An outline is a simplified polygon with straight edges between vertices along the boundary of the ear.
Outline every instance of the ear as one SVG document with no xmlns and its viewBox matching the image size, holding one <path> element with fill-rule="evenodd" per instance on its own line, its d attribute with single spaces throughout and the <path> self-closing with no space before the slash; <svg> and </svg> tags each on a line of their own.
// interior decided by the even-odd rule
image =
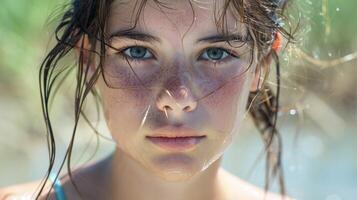
<svg viewBox="0 0 357 200">
<path fill-rule="evenodd" d="M 86 76 L 90 79 L 94 73 L 95 69 L 95 63 L 96 63 L 94 54 L 92 52 L 91 54 L 92 48 L 92 46 L 90 42 L 89 41 L 88 35 L 84 34 L 81 38 L 77 43 L 75 47 L 75 50 L 76 58 L 79 62 L 82 60 L 84 68 L 87 69 L 85 68 L 89 67 L 88 72 L 88 76 Z"/>
<path fill-rule="evenodd" d="M 270 52 L 266 57 L 261 60 L 258 64 L 255 70 L 253 79 L 251 85 L 250 90 L 251 92 L 255 92 L 261 89 L 263 86 L 264 81 L 269 72 L 269 67 L 271 63 L 272 59 L 271 54 Z"/>
<path fill-rule="evenodd" d="M 276 31 L 275 38 L 271 47 L 270 53 L 264 58 L 262 60 L 258 65 L 255 71 L 254 77 L 251 86 L 250 91 L 253 92 L 254 92 L 261 89 L 263 86 L 264 80 L 267 75 L 268 75 L 269 71 L 269 67 L 272 61 L 272 53 L 274 52 L 278 54 L 281 48 L 282 44 L 282 37 L 281 33 L 277 32 Z"/>
</svg>

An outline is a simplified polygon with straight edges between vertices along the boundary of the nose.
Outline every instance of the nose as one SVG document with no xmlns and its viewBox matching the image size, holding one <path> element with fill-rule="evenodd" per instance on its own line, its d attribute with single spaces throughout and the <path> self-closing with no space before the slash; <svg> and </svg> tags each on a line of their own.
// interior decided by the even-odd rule
<svg viewBox="0 0 357 200">
<path fill-rule="evenodd" d="M 166 115 L 169 113 L 176 115 L 179 115 L 184 113 L 191 112 L 195 110 L 197 106 L 197 102 L 194 98 L 190 90 L 185 86 L 182 85 L 177 87 L 169 89 L 170 88 L 164 89 L 163 89 L 156 102 L 156 104 L 159 110 L 163 111 Z"/>
</svg>

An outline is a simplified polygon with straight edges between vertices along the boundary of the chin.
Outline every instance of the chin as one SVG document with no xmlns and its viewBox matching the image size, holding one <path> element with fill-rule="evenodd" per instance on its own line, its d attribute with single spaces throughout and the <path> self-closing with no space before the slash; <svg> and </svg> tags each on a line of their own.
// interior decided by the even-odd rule
<svg viewBox="0 0 357 200">
<path fill-rule="evenodd" d="M 163 180 L 170 182 L 180 182 L 187 181 L 197 174 L 201 171 L 202 171 L 203 165 L 202 168 L 198 161 L 191 157 L 187 155 L 183 154 L 168 154 L 170 155 L 159 156 L 153 159 L 152 167 L 156 175 Z"/>
<path fill-rule="evenodd" d="M 162 172 L 158 175 L 160 179 L 161 179 L 168 182 L 185 182 L 191 179 L 196 173 L 189 173 L 185 171 L 169 171 L 162 174 Z"/>
</svg>

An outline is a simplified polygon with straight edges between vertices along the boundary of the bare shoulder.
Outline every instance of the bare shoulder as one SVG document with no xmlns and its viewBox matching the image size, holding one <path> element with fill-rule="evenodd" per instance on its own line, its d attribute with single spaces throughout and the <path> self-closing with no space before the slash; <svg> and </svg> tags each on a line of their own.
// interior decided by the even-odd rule
<svg viewBox="0 0 357 200">
<path fill-rule="evenodd" d="M 220 167 L 219 174 L 223 183 L 225 192 L 227 195 L 225 199 L 230 200 L 242 199 L 253 200 L 294 200 L 293 198 L 288 196 L 284 196 L 270 192 L 265 192 L 264 189 L 258 187 L 241 179 L 227 171 Z"/>
<path fill-rule="evenodd" d="M 7 200 L 26 199 L 34 199 L 34 198 L 39 187 L 41 183 L 40 179 L 39 181 L 35 181 L 23 184 L 15 185 L 2 188 L 0 188 L 0 200 Z M 47 184 L 45 188 L 48 189 L 50 186 L 50 184 Z M 40 197 L 40 199 L 44 199 L 44 197 Z"/>
</svg>

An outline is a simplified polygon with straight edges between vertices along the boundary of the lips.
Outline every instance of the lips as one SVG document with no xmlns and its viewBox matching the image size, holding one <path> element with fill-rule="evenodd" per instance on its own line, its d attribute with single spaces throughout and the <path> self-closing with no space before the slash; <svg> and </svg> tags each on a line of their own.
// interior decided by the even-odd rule
<svg viewBox="0 0 357 200">
<path fill-rule="evenodd" d="M 166 137 L 170 138 L 181 137 L 195 137 L 206 136 L 190 128 L 184 127 L 165 126 L 165 127 L 160 128 L 155 130 L 153 134 L 146 137 Z"/>
<path fill-rule="evenodd" d="M 192 149 L 207 136 L 198 132 L 192 129 L 184 127 L 165 126 L 165 127 L 155 130 L 153 134 L 145 137 L 154 144 L 163 149 L 170 151 L 183 151 Z"/>
</svg>

